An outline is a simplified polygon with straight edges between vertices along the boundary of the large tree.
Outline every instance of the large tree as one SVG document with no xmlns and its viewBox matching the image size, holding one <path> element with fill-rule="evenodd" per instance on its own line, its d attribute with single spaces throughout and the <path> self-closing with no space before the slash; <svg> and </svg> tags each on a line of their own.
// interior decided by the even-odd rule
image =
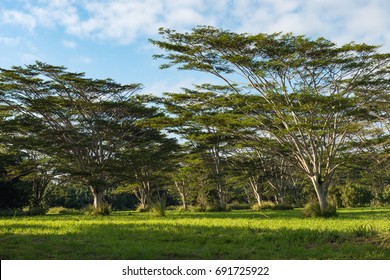
<svg viewBox="0 0 390 280">
<path fill-rule="evenodd" d="M 323 38 L 311 39 L 304 36 L 296 36 L 292 34 L 239 34 L 211 27 L 200 26 L 187 33 L 181 33 L 168 29 L 161 29 L 162 40 L 150 40 L 167 53 L 154 56 L 169 61 L 160 68 L 177 66 L 182 70 L 194 70 L 208 73 L 217 77 L 229 87 L 232 93 L 232 98 L 236 103 L 236 110 L 241 112 L 243 118 L 250 119 L 249 124 L 261 139 L 265 136 L 275 140 L 288 151 L 286 158 L 301 169 L 311 181 L 317 195 L 322 213 L 328 209 L 327 194 L 331 180 L 338 166 L 336 159 L 341 152 L 352 148 L 349 141 L 356 142 L 358 133 L 370 133 L 370 128 L 381 121 L 377 104 L 389 94 L 389 70 L 390 54 L 378 53 L 379 47 L 365 44 L 351 43 L 341 46 Z"/>
<path fill-rule="evenodd" d="M 21 133 L 32 141 L 41 143 L 30 148 L 34 148 L 41 153 L 55 159 L 58 163 L 58 169 L 65 174 L 76 177 L 85 185 L 89 187 L 94 198 L 94 207 L 98 207 L 103 203 L 105 191 L 120 180 L 123 165 L 121 161 L 121 153 L 126 150 L 135 149 L 155 135 L 155 130 L 144 125 L 143 121 L 158 114 L 155 108 L 147 108 L 135 99 L 133 94 L 141 88 L 141 84 L 132 84 L 124 85 L 117 83 L 110 79 L 90 79 L 85 77 L 83 73 L 74 73 L 67 71 L 65 67 L 54 66 L 39 62 L 33 65 L 0 70 L 0 103 L 7 105 L 13 116 L 12 118 L 25 120 L 25 130 L 19 129 L 17 135 Z"/>
</svg>

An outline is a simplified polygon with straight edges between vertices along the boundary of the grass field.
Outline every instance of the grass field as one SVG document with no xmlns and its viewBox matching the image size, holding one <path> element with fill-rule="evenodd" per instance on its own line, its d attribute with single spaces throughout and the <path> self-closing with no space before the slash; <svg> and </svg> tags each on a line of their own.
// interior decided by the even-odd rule
<svg viewBox="0 0 390 280">
<path fill-rule="evenodd" d="M 245 210 L 222 213 L 199 213 L 167 211 L 167 217 L 155 217 L 151 213 L 115 212 L 111 216 L 50 215 L 34 217 L 0 217 L 0 259 L 7 259 L 190 259 L 386 259 L 390 259 L 390 209 L 361 209 L 340 209 L 338 217 L 326 219 L 320 218 L 302 218 L 302 210 L 260 212 Z"/>
</svg>

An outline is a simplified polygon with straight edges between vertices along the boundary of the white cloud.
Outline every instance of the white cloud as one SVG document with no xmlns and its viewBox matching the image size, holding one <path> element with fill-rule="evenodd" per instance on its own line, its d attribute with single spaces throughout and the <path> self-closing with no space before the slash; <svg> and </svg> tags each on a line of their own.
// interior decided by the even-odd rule
<svg viewBox="0 0 390 280">
<path fill-rule="evenodd" d="M 91 57 L 85 56 L 78 56 L 71 59 L 71 61 L 75 62 L 79 62 L 83 64 L 89 64 L 93 62 L 93 59 Z"/>
<path fill-rule="evenodd" d="M 65 46 L 67 48 L 73 49 L 77 47 L 77 45 L 74 41 L 68 40 L 63 40 L 62 42 L 63 46 Z"/>
<path fill-rule="evenodd" d="M 19 37 L 1 37 L 0 35 L 0 44 L 3 45 L 7 46 L 12 47 L 19 45 L 21 41 L 21 38 Z"/>
<path fill-rule="evenodd" d="M 19 25 L 29 30 L 30 31 L 34 30 L 37 24 L 36 20 L 34 16 L 28 13 L 21 12 L 14 10 L 3 10 L 1 16 L 2 20 L 4 23 L 13 24 Z"/>
<path fill-rule="evenodd" d="M 39 56 L 35 54 L 28 53 L 24 53 L 19 57 L 21 58 L 21 62 L 24 64 L 28 64 L 33 63 L 36 61 L 40 61 L 41 60 L 40 56 Z"/>
<path fill-rule="evenodd" d="M 11 10 L 3 9 L 1 20 L 5 23 L 13 23 L 32 30 L 39 26 L 47 28 L 59 27 L 64 29 L 66 33 L 84 38 L 89 38 L 125 44 L 132 42 L 140 37 L 151 37 L 156 35 L 158 28 L 162 26 L 182 31 L 187 30 L 197 25 L 213 25 L 239 32 L 257 33 L 262 32 L 268 33 L 282 31 L 290 31 L 311 36 L 321 36 L 342 42 L 368 40 L 368 43 L 385 44 L 390 45 L 388 33 L 390 26 L 390 1 L 386 0 L 289 0 L 222 0 L 218 1 L 196 0 L 182 0 L 178 1 L 166 0 L 113 0 L 109 1 L 101 0 L 97 1 L 83 0 L 35 0 L 18 10 Z"/>
<path fill-rule="evenodd" d="M 180 80 L 164 80 L 150 83 L 146 84 L 143 90 L 143 92 L 147 93 L 148 94 L 153 94 L 158 96 L 162 96 L 163 93 L 168 93 L 181 92 L 183 87 L 184 88 L 191 88 L 193 84 L 201 84 L 206 82 L 206 80 L 199 79 L 195 79 L 193 77 L 189 78 L 185 78 Z"/>
</svg>

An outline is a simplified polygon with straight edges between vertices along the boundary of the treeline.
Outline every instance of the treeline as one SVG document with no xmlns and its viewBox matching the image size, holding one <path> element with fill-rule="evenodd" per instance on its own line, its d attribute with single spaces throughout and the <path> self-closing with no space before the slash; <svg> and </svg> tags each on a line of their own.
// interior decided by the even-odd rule
<svg viewBox="0 0 390 280">
<path fill-rule="evenodd" d="M 205 72 L 221 80 L 221 84 L 194 85 L 177 93 L 168 92 L 151 96 L 140 94 L 142 86 L 138 84 L 121 85 L 110 79 L 89 79 L 82 73 L 71 73 L 66 68 L 37 62 L 33 65 L 0 70 L 0 208 L 63 206 L 70 208 L 82 208 L 91 203 L 97 210 L 110 203 L 114 209 L 135 208 L 145 210 L 156 204 L 181 205 L 184 209 L 194 205 L 202 209 L 225 210 L 228 204 L 246 203 L 261 206 L 271 201 L 275 204 L 299 207 L 314 201 L 320 215 L 331 215 L 336 207 L 390 203 L 389 134 L 389 54 L 380 54 L 378 46 L 352 43 L 339 47 L 324 38 L 314 40 L 291 34 L 240 34 L 201 25 L 188 33 L 179 33 L 173 30 L 160 29 L 162 40 L 150 40 L 166 53 L 155 58 L 168 60 L 161 68 L 174 67 Z"/>
</svg>

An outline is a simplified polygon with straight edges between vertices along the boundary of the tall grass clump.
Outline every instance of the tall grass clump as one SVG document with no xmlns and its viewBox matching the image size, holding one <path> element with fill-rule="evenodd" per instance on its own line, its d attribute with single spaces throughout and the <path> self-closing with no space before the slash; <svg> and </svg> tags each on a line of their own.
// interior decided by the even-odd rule
<svg viewBox="0 0 390 280">
<path fill-rule="evenodd" d="M 82 211 L 80 210 L 70 208 L 66 208 L 62 206 L 58 206 L 60 207 L 53 207 L 49 208 L 47 214 L 50 215 L 78 215 L 82 214 Z"/>
<path fill-rule="evenodd" d="M 253 205 L 252 208 L 254 210 L 291 210 L 295 209 L 290 205 L 286 204 L 283 203 L 279 204 L 274 203 L 270 201 L 266 201 L 261 204 L 262 205 L 257 204 Z"/>
<path fill-rule="evenodd" d="M 314 201 L 314 200 L 307 203 L 304 208 L 303 213 L 305 217 L 325 217 L 323 218 L 333 217 L 337 216 L 337 212 L 335 203 L 329 202 L 328 205 L 328 209 L 322 213 L 318 201 Z"/>
<path fill-rule="evenodd" d="M 30 216 L 41 216 L 46 215 L 46 214 L 48 210 L 47 208 L 39 206 L 35 207 L 29 207 L 25 213 L 25 215 Z"/>
<path fill-rule="evenodd" d="M 165 193 L 162 195 L 158 194 L 155 199 L 151 202 L 150 209 L 150 211 L 159 217 L 163 217 L 166 216 L 166 207 L 167 209 L 166 202 L 167 202 Z"/>
<path fill-rule="evenodd" d="M 112 209 L 111 205 L 107 203 L 103 203 L 102 205 L 97 208 L 96 208 L 92 205 L 90 205 L 86 207 L 83 209 L 83 213 L 86 215 L 99 216 L 107 216 L 111 214 L 112 213 Z"/>
</svg>

